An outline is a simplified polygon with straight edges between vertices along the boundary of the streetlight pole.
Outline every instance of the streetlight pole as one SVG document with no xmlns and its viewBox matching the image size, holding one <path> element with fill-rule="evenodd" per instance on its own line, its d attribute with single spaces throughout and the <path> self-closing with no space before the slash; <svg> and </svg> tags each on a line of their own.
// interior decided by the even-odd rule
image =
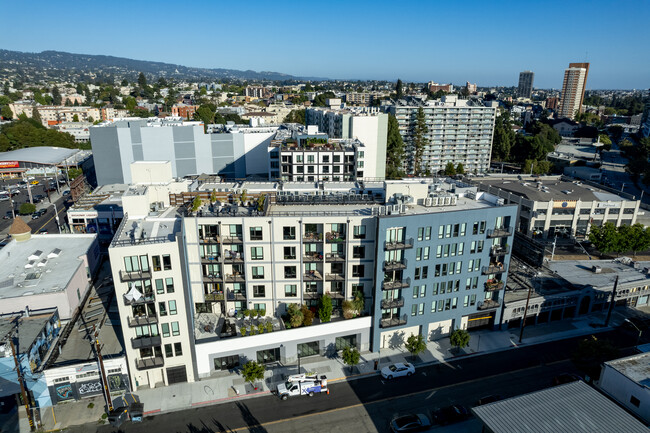
<svg viewBox="0 0 650 433">
<path fill-rule="evenodd" d="M 59 233 L 60 235 L 61 233 L 61 227 L 60 222 L 56 205 L 56 203 L 52 203 L 53 207 L 54 205 L 55 214 L 55 218 Z"/>
<path fill-rule="evenodd" d="M 525 308 L 524 313 L 522 320 L 519 339 L 519 343 L 522 343 L 524 329 L 525 327 L 529 304 L 530 299 L 532 292 L 534 289 L 534 279 L 536 275 L 534 273 L 531 280 L 531 285 L 528 291 Z"/>
<path fill-rule="evenodd" d="M 638 331 L 637 340 L 635 346 L 638 346 L 639 342 L 640 339 L 642 334 L 642 330 L 637 327 L 633 322 L 626 318 L 624 321 L 630 324 Z"/>
</svg>

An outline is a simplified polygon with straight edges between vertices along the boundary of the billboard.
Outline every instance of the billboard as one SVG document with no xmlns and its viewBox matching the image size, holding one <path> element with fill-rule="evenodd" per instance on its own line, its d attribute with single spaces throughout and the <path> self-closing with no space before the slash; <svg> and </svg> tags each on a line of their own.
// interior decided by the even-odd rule
<svg viewBox="0 0 650 433">
<path fill-rule="evenodd" d="M 19 166 L 19 162 L 17 161 L 0 161 L 0 169 L 5 168 L 18 168 Z"/>
</svg>

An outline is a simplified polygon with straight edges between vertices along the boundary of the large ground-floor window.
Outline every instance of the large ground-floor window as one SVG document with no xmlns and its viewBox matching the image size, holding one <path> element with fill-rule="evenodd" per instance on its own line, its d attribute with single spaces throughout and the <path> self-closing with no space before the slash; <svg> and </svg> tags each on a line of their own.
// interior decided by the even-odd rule
<svg viewBox="0 0 650 433">
<path fill-rule="evenodd" d="M 239 366 L 239 355 L 230 356 L 218 358 L 214 358 L 214 364 L 215 370 L 228 370 L 233 369 Z"/>
<path fill-rule="evenodd" d="M 270 349 L 257 351 L 257 361 L 260 363 L 270 363 L 280 361 L 280 348 L 274 348 Z"/>
<path fill-rule="evenodd" d="M 350 336 L 338 337 L 337 336 L 335 343 L 337 352 L 339 350 L 344 350 L 346 346 L 347 347 L 353 348 L 357 348 L 357 339 L 356 335 L 348 335 Z"/>
<path fill-rule="evenodd" d="M 298 357 L 305 357 L 319 354 L 319 341 L 315 341 L 311 342 L 298 344 Z"/>
</svg>

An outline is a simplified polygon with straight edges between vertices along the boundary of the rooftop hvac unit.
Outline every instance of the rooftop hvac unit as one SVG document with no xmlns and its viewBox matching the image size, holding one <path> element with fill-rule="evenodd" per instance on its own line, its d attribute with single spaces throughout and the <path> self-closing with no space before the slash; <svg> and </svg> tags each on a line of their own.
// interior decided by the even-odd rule
<svg viewBox="0 0 650 433">
<path fill-rule="evenodd" d="M 433 205 L 433 198 L 429 197 L 428 196 L 425 200 L 425 206 L 428 207 L 432 207 Z"/>
<path fill-rule="evenodd" d="M 399 208 L 399 213 L 402 214 L 406 213 L 407 209 L 407 206 L 403 204 L 401 205 L 399 205 L 398 210 Z"/>
<path fill-rule="evenodd" d="M 602 272 L 602 268 L 599 266 L 592 266 L 592 271 L 597 274 Z"/>
</svg>

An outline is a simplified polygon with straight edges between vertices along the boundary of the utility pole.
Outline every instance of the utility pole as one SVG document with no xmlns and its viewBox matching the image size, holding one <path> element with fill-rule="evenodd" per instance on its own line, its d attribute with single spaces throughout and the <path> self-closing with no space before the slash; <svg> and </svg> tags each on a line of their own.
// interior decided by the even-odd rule
<svg viewBox="0 0 650 433">
<path fill-rule="evenodd" d="M 108 411 L 109 412 L 113 410 L 112 402 L 109 389 L 105 370 L 103 360 L 101 353 L 101 349 L 98 338 L 99 333 L 94 326 L 93 329 L 94 330 L 93 337 L 93 343 L 95 347 L 100 368 L 102 383 L 104 394 L 106 400 Z"/>
<path fill-rule="evenodd" d="M 551 261 L 555 260 L 554 259 L 554 255 L 556 244 L 557 239 L 557 235 L 556 234 L 554 240 L 552 244 L 552 248 Z"/>
<path fill-rule="evenodd" d="M 35 429 L 31 411 L 29 406 L 29 402 L 25 388 L 24 379 L 17 355 L 15 345 L 13 341 L 13 330 L 9 337 L 11 347 L 20 386 L 21 394 L 26 412 L 29 423 L 30 429 L 31 431 L 35 431 Z"/>
<path fill-rule="evenodd" d="M 615 280 L 610 302 L 608 311 L 606 319 L 604 326 L 606 327 L 608 326 L 616 300 L 615 301 L 618 281 L 619 277 L 617 275 Z"/>
<path fill-rule="evenodd" d="M 519 343 L 522 343 L 524 329 L 525 327 L 525 321 L 526 321 L 529 304 L 530 299 L 532 291 L 533 291 L 533 280 L 531 280 L 531 285 L 528 291 L 525 308 L 521 326 L 519 339 Z"/>
</svg>

